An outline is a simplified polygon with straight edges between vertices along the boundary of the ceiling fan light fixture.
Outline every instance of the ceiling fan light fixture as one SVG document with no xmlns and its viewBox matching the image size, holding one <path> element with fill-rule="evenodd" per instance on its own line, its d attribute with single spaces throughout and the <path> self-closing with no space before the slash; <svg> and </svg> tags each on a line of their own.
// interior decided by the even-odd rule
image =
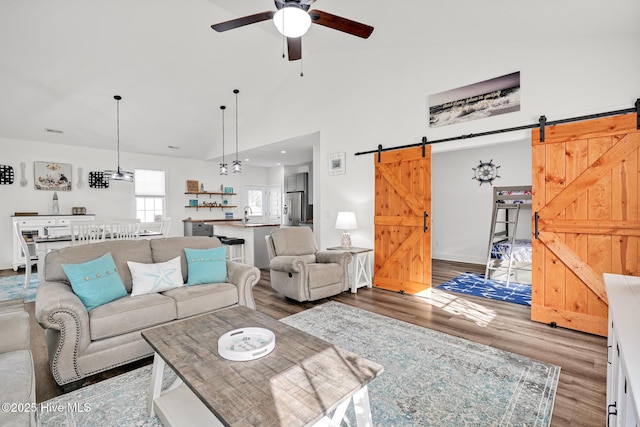
<svg viewBox="0 0 640 427">
<path fill-rule="evenodd" d="M 280 33 L 286 37 L 293 38 L 301 37 L 303 35 L 307 32 L 311 25 L 311 16 L 297 4 L 290 4 L 284 6 L 275 13 L 273 19 L 274 24 Z"/>
<path fill-rule="evenodd" d="M 103 172 L 104 178 L 110 181 L 112 180 L 117 181 L 134 182 L 134 172 L 125 171 L 120 168 L 120 137 L 119 133 L 120 129 L 119 112 L 119 103 L 121 99 L 121 96 L 115 94 L 114 98 L 117 104 L 117 165 L 118 163 L 117 170 L 106 170 Z"/>
</svg>

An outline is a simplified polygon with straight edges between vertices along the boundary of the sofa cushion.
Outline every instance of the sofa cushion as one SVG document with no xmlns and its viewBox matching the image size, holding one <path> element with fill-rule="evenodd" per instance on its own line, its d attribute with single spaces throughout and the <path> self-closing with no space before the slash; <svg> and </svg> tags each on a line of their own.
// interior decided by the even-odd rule
<svg viewBox="0 0 640 427">
<path fill-rule="evenodd" d="M 120 276 L 128 293 L 132 288 L 132 279 L 127 265 L 127 261 L 131 261 L 143 263 L 150 263 L 154 262 L 151 255 L 150 240 L 144 239 L 138 240 L 125 240 L 107 241 L 96 243 L 71 246 L 49 252 L 45 259 L 45 269 L 44 276 L 46 281 L 57 282 L 70 283 L 60 264 L 77 263 L 81 263 L 95 259 L 107 253 L 111 253 Z M 166 261 L 172 258 L 168 258 L 161 261 Z"/>
<path fill-rule="evenodd" d="M 342 282 L 343 278 L 343 268 L 338 263 L 317 263 L 317 264 L 308 264 L 308 281 L 309 289 L 321 288 L 322 287 Z"/>
<path fill-rule="evenodd" d="M 132 289 L 131 296 L 162 292 L 171 289 L 184 286 L 181 269 L 181 263 L 180 256 L 166 262 L 146 264 L 133 262 L 129 261 L 128 264 L 132 278 Z"/>
<path fill-rule="evenodd" d="M 122 297 L 127 296 L 127 291 L 117 270 L 113 259 L 110 252 L 98 258 L 84 263 L 72 264 L 62 264 L 62 267 L 70 282 L 73 290 L 88 310 Z"/>
<path fill-rule="evenodd" d="M 35 391 L 35 375 L 32 355 L 30 350 L 19 350 L 0 354 L 0 378 L 2 378 L 2 387 L 0 387 L 0 402 L 13 402 L 23 404 L 35 404 L 36 400 Z M 33 418 L 33 412 L 27 411 L 16 412 L 0 411 L 0 426 L 24 426 L 35 425 Z"/>
<path fill-rule="evenodd" d="M 134 297 L 122 298 L 96 308 L 89 313 L 90 331 L 91 341 L 121 335 L 165 323 L 177 319 L 175 301 L 161 294 L 147 294 Z"/>
<path fill-rule="evenodd" d="M 281 256 L 293 256 L 310 254 L 314 254 L 317 252 L 317 248 L 313 233 L 309 227 L 290 227 L 285 229 L 274 229 L 271 234 L 272 240 L 276 255 Z"/>
<path fill-rule="evenodd" d="M 163 295 L 172 298 L 175 302 L 177 309 L 177 318 L 180 319 L 196 315 L 201 314 L 238 304 L 239 300 L 238 289 L 235 285 L 228 283 L 218 283 L 214 284 L 205 284 L 197 286 L 189 286 L 164 292 Z"/>
<path fill-rule="evenodd" d="M 227 282 L 226 253 L 226 247 L 222 246 L 221 247 L 206 249 L 200 249 L 186 248 L 184 249 L 187 260 L 188 270 L 188 277 L 187 286 L 198 285 L 202 284 Z"/>
<path fill-rule="evenodd" d="M 152 262 L 165 262 L 178 256 L 181 256 L 181 266 L 183 278 L 183 283 L 187 283 L 187 275 L 188 271 L 186 259 L 184 251 L 185 248 L 204 249 L 213 248 L 221 246 L 220 242 L 216 237 L 196 236 L 190 236 L 186 237 L 177 237 L 154 239 L 149 239 L 152 256 Z"/>
</svg>

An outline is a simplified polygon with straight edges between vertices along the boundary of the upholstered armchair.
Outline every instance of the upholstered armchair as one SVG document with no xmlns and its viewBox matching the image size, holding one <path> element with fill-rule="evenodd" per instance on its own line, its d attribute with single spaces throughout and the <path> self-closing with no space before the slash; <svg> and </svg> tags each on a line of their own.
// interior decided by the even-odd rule
<svg viewBox="0 0 640 427">
<path fill-rule="evenodd" d="M 301 302 L 321 299 L 341 293 L 349 287 L 348 265 L 351 260 L 351 254 L 347 252 L 335 251 L 322 251 L 317 248 L 313 233 L 309 227 L 290 227 L 274 229 L 271 234 L 266 236 L 270 265 L 271 286 L 277 291 L 287 297 Z"/>
</svg>

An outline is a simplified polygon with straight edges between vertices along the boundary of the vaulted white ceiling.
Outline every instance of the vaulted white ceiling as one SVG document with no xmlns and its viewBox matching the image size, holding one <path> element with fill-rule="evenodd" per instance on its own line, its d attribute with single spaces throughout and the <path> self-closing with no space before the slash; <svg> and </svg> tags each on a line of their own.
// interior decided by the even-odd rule
<svg viewBox="0 0 640 427">
<path fill-rule="evenodd" d="M 304 57 L 320 61 L 337 61 L 345 54 L 366 50 L 380 56 L 399 50 L 409 56 L 430 46 L 453 50 L 480 39 L 484 42 L 537 43 L 539 50 L 530 52 L 544 60 L 545 45 L 569 39 L 588 41 L 596 36 L 637 37 L 638 17 L 637 0 L 579 0 L 516 2 L 502 0 L 435 2 L 420 0 L 391 1 L 373 0 L 317 0 L 312 7 L 374 26 L 375 30 L 367 41 L 315 24 L 303 38 L 303 62 L 282 60 L 283 40 L 269 21 L 221 33 L 213 32 L 211 24 L 276 8 L 272 0 L 2 0 L 0 10 L 0 137 L 32 140 L 109 149 L 116 149 L 116 106 L 113 95 L 121 95 L 121 149 L 125 151 L 212 160 L 220 155 L 222 135 L 220 105 L 226 105 L 226 153 L 232 152 L 235 144 L 235 98 L 232 90 L 238 88 L 240 150 L 278 142 L 278 151 L 289 143 L 306 146 L 317 141 L 314 109 L 328 108 L 327 103 L 316 105 L 307 101 L 308 111 L 270 112 L 269 117 L 279 117 L 284 128 L 290 120 L 303 120 L 308 124 L 304 134 L 281 132 L 279 140 L 261 139 L 259 128 L 263 115 L 275 107 L 274 101 L 302 71 L 313 73 Z M 268 151 L 241 153 L 257 163 L 272 161 Z M 323 84 L 336 87 L 348 82 L 326 80 Z"/>
</svg>

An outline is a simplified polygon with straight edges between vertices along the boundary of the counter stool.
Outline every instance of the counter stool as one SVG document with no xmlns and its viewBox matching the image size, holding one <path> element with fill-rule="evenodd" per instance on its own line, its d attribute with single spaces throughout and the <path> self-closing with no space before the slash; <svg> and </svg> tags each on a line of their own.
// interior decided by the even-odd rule
<svg viewBox="0 0 640 427">
<path fill-rule="evenodd" d="M 230 261 L 244 263 L 244 246 L 245 240 L 240 238 L 232 237 L 225 237 L 220 239 L 222 244 L 228 246 L 227 257 Z"/>
</svg>

